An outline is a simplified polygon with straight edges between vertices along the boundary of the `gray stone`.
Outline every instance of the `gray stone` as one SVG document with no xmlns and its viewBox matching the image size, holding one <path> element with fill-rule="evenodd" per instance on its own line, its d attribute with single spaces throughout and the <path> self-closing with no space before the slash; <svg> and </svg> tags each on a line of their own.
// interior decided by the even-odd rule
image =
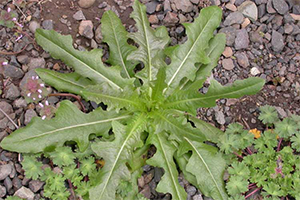
<svg viewBox="0 0 300 200">
<path fill-rule="evenodd" d="M 262 18 L 266 13 L 266 4 L 262 4 L 258 6 L 258 18 Z"/>
<path fill-rule="evenodd" d="M 148 14 L 152 14 L 155 13 L 156 9 L 156 8 L 158 4 L 156 1 L 153 1 L 146 3 L 146 10 Z"/>
<path fill-rule="evenodd" d="M 45 59 L 41 57 L 42 58 L 31 58 L 29 64 L 26 66 L 28 66 L 28 70 L 30 70 L 38 68 L 45 68 Z"/>
<path fill-rule="evenodd" d="M 11 190 L 13 186 L 12 183 L 11 179 L 8 177 L 4 180 L 3 184 L 4 182 L 4 186 L 5 186 L 7 191 Z"/>
<path fill-rule="evenodd" d="M 8 115 L 12 114 L 13 113 L 13 109 L 11 105 L 4 101 L 1 101 L 0 103 L 0 107 L 3 111 L 4 112 Z M 6 118 L 5 117 L 5 116 L 1 111 L 0 113 L 0 119 Z"/>
<path fill-rule="evenodd" d="M 28 109 L 25 113 L 25 117 L 24 124 L 26 125 L 30 122 L 33 117 L 37 116 L 36 112 L 32 109 Z"/>
<path fill-rule="evenodd" d="M 184 27 L 180 26 L 178 27 L 177 27 L 175 31 L 178 35 L 179 37 L 183 36 L 185 30 Z"/>
<path fill-rule="evenodd" d="M 108 3 L 107 5 L 107 2 L 103 2 L 99 4 L 98 8 L 102 9 L 107 7 Z"/>
<path fill-rule="evenodd" d="M 99 25 L 95 31 L 95 38 L 96 42 L 101 43 L 103 38 L 101 31 L 101 25 Z"/>
<path fill-rule="evenodd" d="M 29 187 L 31 190 L 32 191 L 35 193 L 37 192 L 42 188 L 45 183 L 41 181 L 37 180 L 31 180 L 29 183 Z"/>
<path fill-rule="evenodd" d="M 42 27 L 47 30 L 52 30 L 53 28 L 53 20 L 44 20 L 42 23 Z"/>
<path fill-rule="evenodd" d="M 28 55 L 21 55 L 17 56 L 18 63 L 19 62 L 22 64 L 28 64 L 29 60 L 29 59 Z"/>
<path fill-rule="evenodd" d="M 238 30 L 236 34 L 235 43 L 235 49 L 238 50 L 248 48 L 249 44 L 249 36 L 247 31 L 245 30 L 247 29 L 240 29 L 242 30 Z"/>
<path fill-rule="evenodd" d="M 229 46 L 233 46 L 235 40 L 236 34 L 236 29 L 235 29 L 231 27 L 227 27 L 220 29 L 219 33 L 220 32 L 221 33 L 225 33 L 226 35 L 226 45 Z"/>
<path fill-rule="evenodd" d="M 258 16 L 258 11 L 257 7 L 254 2 L 250 1 L 246 1 L 244 2 L 238 7 L 238 11 L 239 11 L 246 17 L 247 17 L 252 20 L 256 21 Z"/>
<path fill-rule="evenodd" d="M 243 53 L 236 53 L 235 56 L 237 59 L 238 64 L 241 66 L 241 67 L 246 68 L 250 65 L 249 62 L 248 58 L 246 54 L 242 52 Z"/>
<path fill-rule="evenodd" d="M 82 8 L 90 8 L 95 2 L 95 0 L 79 0 L 78 5 Z"/>
<path fill-rule="evenodd" d="M 1 102 L 0 103 L 0 107 L 11 119 L 15 119 L 15 113 L 14 113 L 11 105 L 4 101 L 3 101 Z M 10 122 L 6 116 L 1 112 L 0 113 L 0 129 L 3 129 L 8 127 L 13 130 L 15 129 L 14 125 Z"/>
<path fill-rule="evenodd" d="M 22 187 L 15 192 L 14 196 L 19 196 L 17 197 L 22 198 L 28 200 L 34 200 L 34 193 L 29 189 L 23 186 L 24 187 Z"/>
<path fill-rule="evenodd" d="M 295 35 L 300 34 L 300 27 L 299 29 L 300 26 L 300 22 L 298 26 L 294 24 L 292 24 L 293 28 L 292 36 L 293 35 Z"/>
<path fill-rule="evenodd" d="M 255 3 L 258 5 L 265 4 L 269 1 L 267 0 L 255 0 Z"/>
<path fill-rule="evenodd" d="M 25 186 L 27 186 L 29 183 L 31 179 L 30 179 L 25 176 L 22 181 L 22 185 Z"/>
<path fill-rule="evenodd" d="M 8 136 L 7 132 L 6 131 L 2 131 L 1 133 L 0 131 L 0 142 L 7 136 Z"/>
<path fill-rule="evenodd" d="M 233 12 L 228 15 L 225 20 L 223 24 L 226 26 L 229 26 L 233 24 L 242 24 L 244 20 L 244 17 L 242 13 L 238 11 L 234 12 Z"/>
<path fill-rule="evenodd" d="M 80 10 L 76 12 L 73 16 L 74 19 L 78 21 L 82 20 L 86 20 L 86 16 L 85 18 L 83 11 L 82 13 L 82 10 Z"/>
<path fill-rule="evenodd" d="M 162 176 L 163 176 L 164 172 L 162 168 L 154 168 L 154 179 L 153 177 L 154 181 L 155 182 L 159 182 L 160 181 Z"/>
<path fill-rule="evenodd" d="M 19 68 L 12 65 L 6 65 L 4 68 L 4 73 L 3 71 L 4 76 L 9 77 L 13 79 L 19 79 L 23 77 L 24 75 L 24 71 L 23 73 L 22 69 Z"/>
<path fill-rule="evenodd" d="M 278 13 L 283 15 L 288 12 L 289 8 L 288 4 L 284 1 L 286 0 L 272 0 L 273 6 Z"/>
<path fill-rule="evenodd" d="M 284 39 L 281 33 L 278 32 L 274 30 L 272 32 L 272 37 L 271 41 L 272 47 L 274 51 L 279 52 L 283 50 L 284 46 Z"/>
<path fill-rule="evenodd" d="M 9 64 L 19 67 L 21 67 L 21 66 L 17 60 L 16 56 L 11 56 L 11 60 L 10 60 Z"/>
<path fill-rule="evenodd" d="M 284 30 L 286 34 L 291 34 L 293 32 L 294 28 L 293 26 L 289 24 L 285 24 L 284 26 Z"/>
<path fill-rule="evenodd" d="M 281 118 L 286 118 L 287 117 L 287 113 L 283 110 L 285 109 L 280 108 L 282 107 L 275 106 L 275 110 L 276 109 L 278 113 L 280 118 L 283 119 Z"/>
<path fill-rule="evenodd" d="M 224 125 L 226 121 L 225 122 L 225 117 L 223 112 L 218 110 L 215 112 L 215 117 L 217 122 L 222 125 Z"/>
<path fill-rule="evenodd" d="M 10 156 L 8 155 L 7 157 L 7 152 L 6 151 L 2 151 L 0 156 L 0 160 L 3 161 L 7 162 L 11 160 Z M 7 178 L 9 178 L 8 176 Z"/>
<path fill-rule="evenodd" d="M 143 197 L 150 199 L 151 195 L 151 190 L 149 186 L 150 185 L 145 185 L 145 187 L 139 192 L 145 196 Z"/>
<path fill-rule="evenodd" d="M 31 21 L 29 25 L 29 30 L 33 33 L 35 33 L 36 29 L 40 28 L 40 24 L 39 23 L 35 21 Z"/>
<path fill-rule="evenodd" d="M 259 44 L 263 43 L 263 38 L 259 32 L 257 31 L 253 32 L 250 33 L 250 38 L 251 42 L 256 43 L 261 43 Z"/>
<path fill-rule="evenodd" d="M 89 39 L 92 39 L 94 37 L 93 28 L 93 24 L 91 20 L 83 20 L 85 21 L 81 21 L 79 27 L 79 34 Z"/>
<path fill-rule="evenodd" d="M 268 0 L 267 7 L 267 12 L 271 14 L 276 13 L 276 10 L 274 9 L 272 4 L 272 0 Z"/>
<path fill-rule="evenodd" d="M 93 49 L 97 49 L 98 47 L 98 46 L 97 42 L 93 39 L 91 39 L 91 48 Z"/>
<path fill-rule="evenodd" d="M 4 164 L 6 165 L 0 165 L 0 181 L 6 179 L 6 177 L 8 177 L 12 171 L 13 169 L 12 170 L 12 165 L 8 164 Z"/>
<path fill-rule="evenodd" d="M 294 5 L 293 8 L 293 14 L 295 14 L 299 15 L 300 13 L 300 5 Z"/>
<path fill-rule="evenodd" d="M 193 9 L 193 4 L 188 0 L 172 0 L 175 5 L 177 9 L 187 13 L 192 11 Z"/>
<path fill-rule="evenodd" d="M 0 185 L 0 198 L 4 197 L 6 194 L 6 188 L 4 186 Z"/>
<path fill-rule="evenodd" d="M 27 103 L 24 98 L 18 98 L 20 99 L 16 99 L 13 103 L 13 106 L 17 108 L 25 108 L 27 105 Z"/>
<path fill-rule="evenodd" d="M 17 190 L 21 188 L 22 186 L 22 182 L 18 177 L 14 177 L 12 181 L 13 186 L 15 190 Z"/>
<path fill-rule="evenodd" d="M 193 200 L 203 200 L 202 195 L 200 194 L 195 195 L 193 196 Z"/>
<path fill-rule="evenodd" d="M 189 186 L 191 185 L 187 186 L 186 190 L 188 195 L 191 196 L 193 196 L 197 191 L 197 189 L 193 186 Z"/>
<path fill-rule="evenodd" d="M 223 68 L 227 70 L 231 70 L 234 69 L 234 64 L 231 58 L 227 58 L 229 59 L 224 59 L 222 60 L 222 64 Z"/>
<path fill-rule="evenodd" d="M 16 87 L 13 83 L 9 85 L 4 92 L 5 99 L 6 98 L 12 100 L 14 100 L 20 96 L 20 92 L 18 88 L 19 87 Z"/>
<path fill-rule="evenodd" d="M 165 0 L 163 4 L 164 10 L 164 12 L 171 11 L 172 11 L 170 3 L 170 0 Z"/>
</svg>

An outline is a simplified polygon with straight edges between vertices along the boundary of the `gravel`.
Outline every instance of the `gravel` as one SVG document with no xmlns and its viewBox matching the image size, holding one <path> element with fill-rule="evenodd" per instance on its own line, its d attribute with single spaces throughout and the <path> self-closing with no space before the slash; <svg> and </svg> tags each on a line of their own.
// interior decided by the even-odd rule
<svg viewBox="0 0 300 200">
<path fill-rule="evenodd" d="M 272 0 L 273 6 L 275 9 L 279 14 L 284 15 L 287 11 L 288 13 L 289 7 L 285 0 Z"/>
<path fill-rule="evenodd" d="M 247 1 L 243 2 L 238 8 L 238 12 L 239 11 L 246 17 L 250 18 L 252 20 L 256 21 L 258 17 L 258 11 L 257 7 L 255 3 L 251 1 Z"/>
<path fill-rule="evenodd" d="M 13 79 L 19 79 L 23 77 L 24 76 L 24 72 L 18 67 L 16 67 L 12 65 L 8 65 L 4 67 L 4 73 L 3 71 L 4 76 L 9 77 Z"/>
<path fill-rule="evenodd" d="M 86 20 L 86 18 L 82 10 L 80 10 L 76 12 L 73 16 L 74 19 L 78 21 L 85 20 Z"/>
<path fill-rule="evenodd" d="M 249 36 L 247 31 L 245 30 L 247 29 L 241 29 L 236 32 L 235 44 L 234 46 L 236 50 L 245 49 L 249 47 Z"/>
<path fill-rule="evenodd" d="M 21 188 L 16 191 L 14 195 L 27 200 L 34 200 L 34 193 L 29 189 L 23 186 Z"/>
<path fill-rule="evenodd" d="M 242 24 L 244 20 L 244 17 L 242 13 L 238 11 L 237 12 L 233 12 L 228 15 L 223 23 L 225 26 L 229 26 L 235 24 Z"/>
<path fill-rule="evenodd" d="M 36 112 L 32 109 L 28 109 L 25 113 L 25 117 L 24 124 L 26 125 L 30 122 L 33 117 L 37 116 Z"/>
<path fill-rule="evenodd" d="M 40 24 L 36 21 L 31 21 L 29 25 L 29 30 L 33 33 L 35 33 L 36 29 L 40 28 Z"/>
<path fill-rule="evenodd" d="M 43 58 L 30 58 L 30 61 L 28 65 L 27 64 L 28 70 L 30 70 L 38 68 L 45 68 L 45 59 Z"/>
<path fill-rule="evenodd" d="M 277 52 L 282 51 L 285 45 L 284 43 L 284 39 L 282 34 L 274 30 L 272 32 L 272 40 L 271 42 L 273 50 Z"/>
<path fill-rule="evenodd" d="M 78 5 L 82 8 L 90 8 L 95 2 L 95 0 L 79 0 Z"/>
<path fill-rule="evenodd" d="M 213 124 L 222 130 L 230 123 L 235 121 L 243 123 L 242 119 L 246 121 L 251 128 L 260 128 L 259 120 L 257 120 L 257 105 L 271 104 L 277 106 L 281 117 L 289 113 L 300 114 L 300 73 L 298 69 L 300 65 L 300 6 L 283 0 L 255 0 L 251 1 L 239 0 L 234 1 L 224 0 L 211 1 L 223 8 L 223 18 L 218 32 L 226 34 L 226 48 L 210 78 L 214 78 L 223 85 L 230 84 L 236 80 L 254 76 L 263 77 L 268 84 L 264 88 L 261 94 L 243 98 L 243 102 L 239 99 L 219 100 L 216 107 L 199 111 L 200 118 Z M 23 28 L 32 38 L 36 29 L 40 27 L 56 30 L 65 33 L 71 33 L 76 42 L 78 49 L 102 48 L 107 59 L 107 47 L 103 45 L 100 23 L 91 14 L 94 8 L 101 15 L 104 10 L 113 10 L 121 16 L 128 30 L 135 31 L 131 21 L 127 21 L 129 10 L 126 1 L 117 1 L 113 4 L 109 1 L 102 1 L 95 3 L 95 0 L 74 2 L 74 9 L 67 8 L 70 13 L 65 12 L 66 18 L 59 14 L 60 19 L 45 17 L 48 8 L 43 7 L 42 13 L 40 7 L 33 4 L 30 10 L 32 17 L 31 21 Z M 3 56 L 10 63 L 0 72 L 6 85 L 2 92 L 0 107 L 16 122 L 20 122 L 22 126 L 30 122 L 31 118 L 37 115 L 38 111 L 34 104 L 27 104 L 18 92 L 24 87 L 24 83 L 27 78 L 37 74 L 33 70 L 39 68 L 52 68 L 58 71 L 70 71 L 67 67 L 59 62 L 59 68 L 55 67 L 58 62 L 40 49 L 35 49 L 35 45 L 29 44 L 25 51 L 15 56 Z M 199 8 L 208 5 L 208 1 L 190 0 L 142 0 L 147 8 L 147 12 L 153 27 L 166 25 L 171 37 L 172 45 L 184 43 L 187 39 L 184 27 L 178 23 L 191 22 L 199 13 Z M 43 191 L 43 183 L 38 183 L 24 177 L 21 167 L 17 160 L 17 154 L 0 150 L 0 158 L 2 166 L 13 162 L 15 166 L 9 174 L 5 175 L 1 181 L 0 186 L 6 190 L 4 195 L 14 195 L 17 190 L 20 195 L 25 195 L 29 198 L 39 199 Z M 144 195 L 153 199 L 171 199 L 170 195 L 157 193 L 155 189 L 163 173 L 162 169 L 145 166 L 143 175 L 138 182 L 141 191 Z M 0 31 L 0 51 L 12 51 L 21 50 L 31 40 L 25 36 L 16 43 L 13 38 L 14 31 L 3 28 Z M 199 200 L 210 200 L 184 180 L 180 174 L 179 182 L 188 193 L 188 199 Z M 15 129 L 9 120 L 0 113 L 0 141 Z M 277 86 L 272 83 L 278 79 L 282 80 Z M 62 98 L 55 98 L 53 104 L 60 102 Z M 53 10 L 53 15 L 57 14 L 57 10 Z M 203 87 L 203 91 L 207 91 L 207 87 Z M 4 175 L 1 169 L 0 174 Z"/>
<path fill-rule="evenodd" d="M 13 171 L 12 166 L 11 164 L 3 164 L 5 165 L 0 165 L 0 181 L 6 179 L 11 173 Z"/>
</svg>

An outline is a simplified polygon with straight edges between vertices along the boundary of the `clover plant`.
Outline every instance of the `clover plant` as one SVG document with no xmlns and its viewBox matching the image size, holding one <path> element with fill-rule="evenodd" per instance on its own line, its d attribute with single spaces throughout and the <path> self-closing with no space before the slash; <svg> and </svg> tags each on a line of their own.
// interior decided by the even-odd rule
<svg viewBox="0 0 300 200">
<path fill-rule="evenodd" d="M 294 115 L 281 120 L 279 119 L 278 114 L 275 108 L 270 106 L 264 106 L 260 108 L 261 112 L 259 117 L 268 129 L 263 132 L 256 129 L 249 130 L 244 130 L 242 125 L 234 123 L 230 124 L 224 135 L 220 136 L 219 147 L 225 153 L 229 167 L 228 166 L 229 179 L 226 185 L 227 190 L 232 199 L 246 199 L 255 194 L 260 194 L 265 199 L 280 199 L 291 198 L 300 199 L 300 158 L 299 154 L 300 150 L 299 146 L 300 144 L 300 117 Z"/>
<path fill-rule="evenodd" d="M 35 34 L 37 42 L 56 59 L 60 59 L 76 71 L 72 73 L 60 73 L 45 69 L 37 69 L 36 71 L 43 81 L 59 90 L 80 95 L 86 100 L 103 103 L 109 106 L 104 110 L 100 107 L 87 114 L 83 113 L 71 101 L 62 101 L 56 113 L 54 118 L 44 121 L 40 118 L 34 118 L 30 124 L 23 128 L 16 131 L 2 141 L 1 147 L 8 150 L 27 153 L 50 152 L 60 148 L 68 141 L 75 142 L 80 151 L 84 152 L 91 142 L 91 148 L 95 154 L 105 160 L 105 166 L 95 175 L 97 182 L 89 191 L 89 200 L 113 200 L 121 198 L 119 191 L 120 185 L 126 185 L 128 193 L 125 199 L 135 199 L 138 192 L 137 178 L 141 176 L 143 165 L 147 164 L 164 169 L 164 173 L 155 190 L 162 193 L 170 193 L 175 200 L 186 200 L 187 194 L 178 181 L 178 175 L 181 170 L 186 179 L 202 191 L 204 195 L 209 196 L 216 200 L 227 198 L 222 177 L 226 164 L 217 148 L 203 142 L 208 141 L 216 142 L 218 137 L 222 132 L 218 129 L 194 117 L 198 107 L 212 107 L 216 105 L 216 100 L 223 98 L 236 98 L 257 93 L 264 86 L 264 80 L 253 77 L 243 81 L 239 80 L 228 86 L 223 86 L 215 80 L 211 80 L 208 92 L 204 95 L 198 91 L 211 73 L 224 49 L 226 39 L 224 34 L 213 34 L 221 22 L 222 10 L 216 6 L 203 8 L 193 23 L 184 24 L 188 39 L 183 45 L 169 46 L 170 39 L 167 29 L 163 26 L 156 29 L 151 28 L 146 16 L 146 7 L 137 0 L 135 0 L 131 17 L 135 20 L 138 31 L 133 33 L 127 33 L 120 20 L 112 11 L 105 12 L 101 21 L 102 27 L 103 41 L 108 44 L 110 53 L 106 63 L 102 63 L 102 52 L 99 48 L 91 51 L 79 51 L 74 49 L 71 36 L 64 36 L 52 31 L 38 29 Z M 147 151 L 150 146 L 155 146 L 156 150 L 154 156 L 147 160 Z M 127 43 L 129 38 L 136 42 L 136 47 Z"/>
</svg>

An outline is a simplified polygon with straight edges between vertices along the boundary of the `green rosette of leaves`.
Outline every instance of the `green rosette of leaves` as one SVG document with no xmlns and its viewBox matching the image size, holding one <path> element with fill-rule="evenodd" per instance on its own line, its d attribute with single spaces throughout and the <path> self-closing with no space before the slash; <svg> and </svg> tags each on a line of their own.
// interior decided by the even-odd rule
<svg viewBox="0 0 300 200">
<path fill-rule="evenodd" d="M 186 179 L 202 191 L 204 195 L 209 196 L 216 200 L 228 200 L 222 177 L 226 164 L 217 148 L 203 143 L 207 141 L 216 142 L 222 131 L 194 117 L 198 107 L 212 107 L 216 105 L 216 100 L 223 98 L 236 98 L 257 93 L 264 86 L 264 80 L 254 77 L 244 80 L 239 80 L 228 86 L 223 86 L 215 80 L 211 80 L 210 87 L 205 95 L 198 92 L 216 64 L 224 49 L 226 39 L 224 34 L 213 34 L 221 22 L 222 10 L 216 6 L 207 7 L 202 9 L 198 18 L 192 23 L 184 24 L 188 39 L 183 45 L 169 46 L 170 38 L 166 28 L 162 26 L 156 29 L 151 28 L 146 16 L 146 7 L 137 0 L 135 0 L 131 17 L 135 20 L 138 31 L 134 33 L 127 33 L 120 20 L 112 11 L 106 12 L 101 19 L 103 39 L 109 46 L 110 56 L 106 64 L 112 65 L 108 68 L 102 61 L 102 51 L 98 49 L 83 52 L 73 49 L 71 36 L 64 36 L 55 32 L 40 29 L 36 31 L 36 40 L 53 58 L 61 60 L 75 70 L 72 74 L 60 73 L 45 69 L 36 69 L 37 74 L 48 84 L 60 91 L 68 92 L 80 95 L 86 100 L 98 103 L 102 102 L 108 106 L 106 110 L 99 108 L 87 114 L 83 113 L 69 101 L 63 101 L 57 111 L 56 117 L 45 122 L 39 118 L 34 118 L 29 125 L 16 131 L 2 141 L 1 147 L 8 150 L 20 152 L 33 153 L 48 151 L 53 151 L 57 148 L 63 146 L 66 141 L 74 141 L 80 150 L 84 151 L 92 142 L 92 149 L 97 155 L 105 160 L 105 166 L 95 175 L 98 182 L 89 192 L 89 200 L 113 200 L 121 198 L 118 192 L 120 184 L 130 186 L 125 199 L 136 199 L 138 191 L 137 179 L 142 173 L 142 166 L 147 164 L 164 169 L 164 174 L 156 188 L 158 192 L 171 194 L 174 200 L 186 200 L 187 194 L 178 181 L 179 170 L 183 172 Z M 156 152 L 153 157 L 145 161 L 145 155 L 151 145 L 156 146 Z M 136 47 L 127 43 L 129 38 L 136 42 Z M 189 123 L 186 112 L 190 115 L 189 120 L 193 121 L 196 128 Z M 167 55 L 172 62 L 168 65 L 165 61 Z M 90 141 L 92 134 L 99 138 L 94 141 Z M 134 70 L 138 64 L 144 67 L 140 70 Z M 107 134 L 111 129 L 113 134 Z"/>
</svg>

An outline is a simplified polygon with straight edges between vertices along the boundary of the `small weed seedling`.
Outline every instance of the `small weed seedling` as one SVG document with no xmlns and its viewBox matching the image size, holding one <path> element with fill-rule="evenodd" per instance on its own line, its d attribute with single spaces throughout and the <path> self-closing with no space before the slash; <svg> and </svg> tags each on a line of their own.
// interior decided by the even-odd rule
<svg viewBox="0 0 300 200">
<path fill-rule="evenodd" d="M 281 121 L 278 117 L 277 111 L 274 107 L 264 106 L 260 108 L 261 112 L 259 119 L 266 125 L 267 129 L 262 133 L 254 128 L 252 131 L 244 130 L 242 125 L 236 124 L 230 124 L 224 135 L 220 137 L 219 147 L 226 155 L 229 165 L 228 172 L 230 176 L 226 186 L 228 192 L 234 200 L 244 199 L 260 192 L 264 199 L 278 199 L 288 197 L 292 197 L 296 199 L 300 199 L 300 158 L 299 154 L 300 150 L 300 116 L 293 116 L 286 118 Z"/>
<path fill-rule="evenodd" d="M 186 200 L 187 194 L 178 181 L 178 169 L 182 172 L 187 180 L 201 190 L 203 194 L 217 200 L 226 200 L 227 196 L 222 177 L 226 164 L 217 148 L 203 142 L 208 141 L 217 142 L 219 135 L 223 133 L 218 129 L 194 117 L 198 107 L 212 107 L 216 105 L 216 100 L 223 98 L 238 98 L 243 96 L 257 93 L 264 85 L 264 80 L 254 77 L 243 80 L 239 80 L 228 86 L 223 86 L 215 80 L 211 80 L 210 87 L 206 94 L 199 93 L 198 90 L 210 75 L 224 49 L 226 40 L 224 34 L 213 34 L 221 22 L 222 10 L 216 6 L 202 9 L 198 18 L 191 24 L 184 24 L 188 39 L 183 45 L 169 46 L 170 39 L 166 27 L 151 28 L 146 16 L 146 7 L 137 0 L 135 0 L 131 17 L 135 20 L 138 31 L 134 33 L 127 33 L 120 19 L 111 11 L 106 12 L 101 19 L 103 39 L 109 46 L 110 55 L 107 63 L 110 67 L 106 66 L 102 61 L 102 52 L 99 48 L 91 51 L 79 51 L 74 49 L 71 36 L 64 36 L 53 31 L 38 29 L 35 34 L 37 43 L 50 53 L 53 58 L 61 60 L 74 69 L 75 73 L 60 73 L 45 69 L 36 70 L 41 79 L 58 90 L 80 95 L 86 100 L 107 104 L 107 109 L 98 108 L 87 114 L 83 113 L 70 101 L 61 102 L 54 118 L 44 121 L 40 118 L 34 118 L 29 125 L 12 133 L 1 142 L 1 147 L 8 150 L 25 153 L 59 154 L 66 142 L 73 141 L 80 152 L 85 152 L 89 146 L 96 156 L 105 160 L 104 168 L 89 175 L 93 182 L 89 187 L 89 191 L 81 192 L 83 198 L 93 200 L 104 200 L 129 199 L 136 199 L 138 192 L 137 179 L 142 175 L 142 166 L 147 164 L 164 169 L 164 174 L 156 188 L 158 192 L 171 194 L 173 200 Z M 156 146 L 156 151 L 153 157 L 147 160 L 147 152 L 150 146 Z M 50 187 L 50 183 L 46 188 L 46 196 L 60 188 L 56 185 Z M 129 38 L 136 42 L 137 46 L 132 46 L 127 43 Z M 68 177 L 61 175 L 57 175 L 60 182 Z M 70 164 L 74 157 L 69 151 Z M 167 56 L 171 62 L 166 64 Z M 62 192 L 62 196 L 70 194 Z M 193 121 L 194 128 L 189 121 Z"/>
</svg>

